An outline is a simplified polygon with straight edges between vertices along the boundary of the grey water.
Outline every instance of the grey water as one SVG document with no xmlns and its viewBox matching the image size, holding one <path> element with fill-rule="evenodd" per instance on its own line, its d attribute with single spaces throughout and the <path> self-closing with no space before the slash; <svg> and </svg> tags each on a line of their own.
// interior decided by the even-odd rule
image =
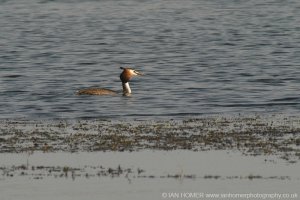
<svg viewBox="0 0 300 200">
<path fill-rule="evenodd" d="M 43 118 L 111 118 L 115 119 L 132 118 L 182 118 L 213 114 L 281 113 L 296 114 L 300 111 L 300 1 L 296 0 L 151 0 L 126 0 L 122 1 L 94 0 L 0 0 L 0 118 L 28 118 L 32 119 Z M 132 97 L 114 96 L 75 96 L 76 90 L 89 87 L 100 87 L 122 91 L 119 76 L 121 67 L 129 66 L 143 72 L 146 76 L 134 78 L 130 84 L 133 91 Z"/>
</svg>

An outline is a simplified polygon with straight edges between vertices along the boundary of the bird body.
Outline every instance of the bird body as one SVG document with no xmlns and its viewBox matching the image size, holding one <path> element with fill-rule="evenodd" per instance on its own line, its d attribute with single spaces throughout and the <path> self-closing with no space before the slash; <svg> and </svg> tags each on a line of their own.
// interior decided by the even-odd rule
<svg viewBox="0 0 300 200">
<path fill-rule="evenodd" d="M 116 95 L 117 93 L 118 92 L 109 89 L 99 88 L 85 88 L 87 89 L 82 89 L 78 91 L 77 90 L 77 95 Z"/>
</svg>

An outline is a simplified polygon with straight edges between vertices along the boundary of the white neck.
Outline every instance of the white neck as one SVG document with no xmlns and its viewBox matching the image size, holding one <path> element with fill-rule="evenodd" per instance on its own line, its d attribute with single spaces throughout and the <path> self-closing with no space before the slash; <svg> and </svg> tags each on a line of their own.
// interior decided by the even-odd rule
<svg viewBox="0 0 300 200">
<path fill-rule="evenodd" d="M 131 90 L 129 84 L 129 82 L 125 82 L 127 83 L 122 83 L 123 89 L 123 95 L 125 95 L 126 96 L 131 94 Z"/>
</svg>

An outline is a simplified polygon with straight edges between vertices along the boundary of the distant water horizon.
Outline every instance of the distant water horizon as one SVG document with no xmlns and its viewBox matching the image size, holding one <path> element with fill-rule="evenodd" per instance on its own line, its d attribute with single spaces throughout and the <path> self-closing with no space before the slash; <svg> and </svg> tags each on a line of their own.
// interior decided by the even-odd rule
<svg viewBox="0 0 300 200">
<path fill-rule="evenodd" d="M 256 0 L 245 1 L 169 0 L 140 1 L 136 0 L 114 1 L 44 0 L 12 1 L 0 1 L 0 25 L 1 29 L 0 42 L 1 46 L 0 51 L 0 119 L 14 119 L 18 118 L 37 119 L 62 119 L 103 118 L 107 119 L 142 118 L 150 119 L 167 118 L 177 119 L 210 115 L 264 114 L 281 113 L 288 115 L 299 115 L 300 107 L 300 73 L 299 69 L 300 57 L 300 1 Z M 131 97 L 115 96 L 76 96 L 76 91 L 83 88 L 98 87 L 121 91 L 122 87 L 119 79 L 120 67 L 133 67 L 147 75 L 135 78 L 130 83 L 133 93 Z"/>
</svg>

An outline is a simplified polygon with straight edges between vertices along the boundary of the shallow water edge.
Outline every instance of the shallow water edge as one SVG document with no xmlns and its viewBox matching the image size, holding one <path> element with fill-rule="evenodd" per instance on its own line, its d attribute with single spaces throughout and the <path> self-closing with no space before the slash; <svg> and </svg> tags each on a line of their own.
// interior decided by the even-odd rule
<svg viewBox="0 0 300 200">
<path fill-rule="evenodd" d="M 8 199 L 54 199 L 82 199 L 87 195 L 89 199 L 174 199 L 170 196 L 167 198 L 165 195 L 182 194 L 241 194 L 282 194 L 297 195 L 300 178 L 298 174 L 300 162 L 291 164 L 274 156 L 242 156 L 239 152 L 216 150 L 196 152 L 187 150 L 163 151 L 159 150 L 144 150 L 136 152 L 81 152 L 73 153 L 65 152 L 45 153 L 41 152 L 27 153 L 0 153 L 0 187 L 1 197 Z M 211 199 L 204 197 L 200 199 Z"/>
</svg>

